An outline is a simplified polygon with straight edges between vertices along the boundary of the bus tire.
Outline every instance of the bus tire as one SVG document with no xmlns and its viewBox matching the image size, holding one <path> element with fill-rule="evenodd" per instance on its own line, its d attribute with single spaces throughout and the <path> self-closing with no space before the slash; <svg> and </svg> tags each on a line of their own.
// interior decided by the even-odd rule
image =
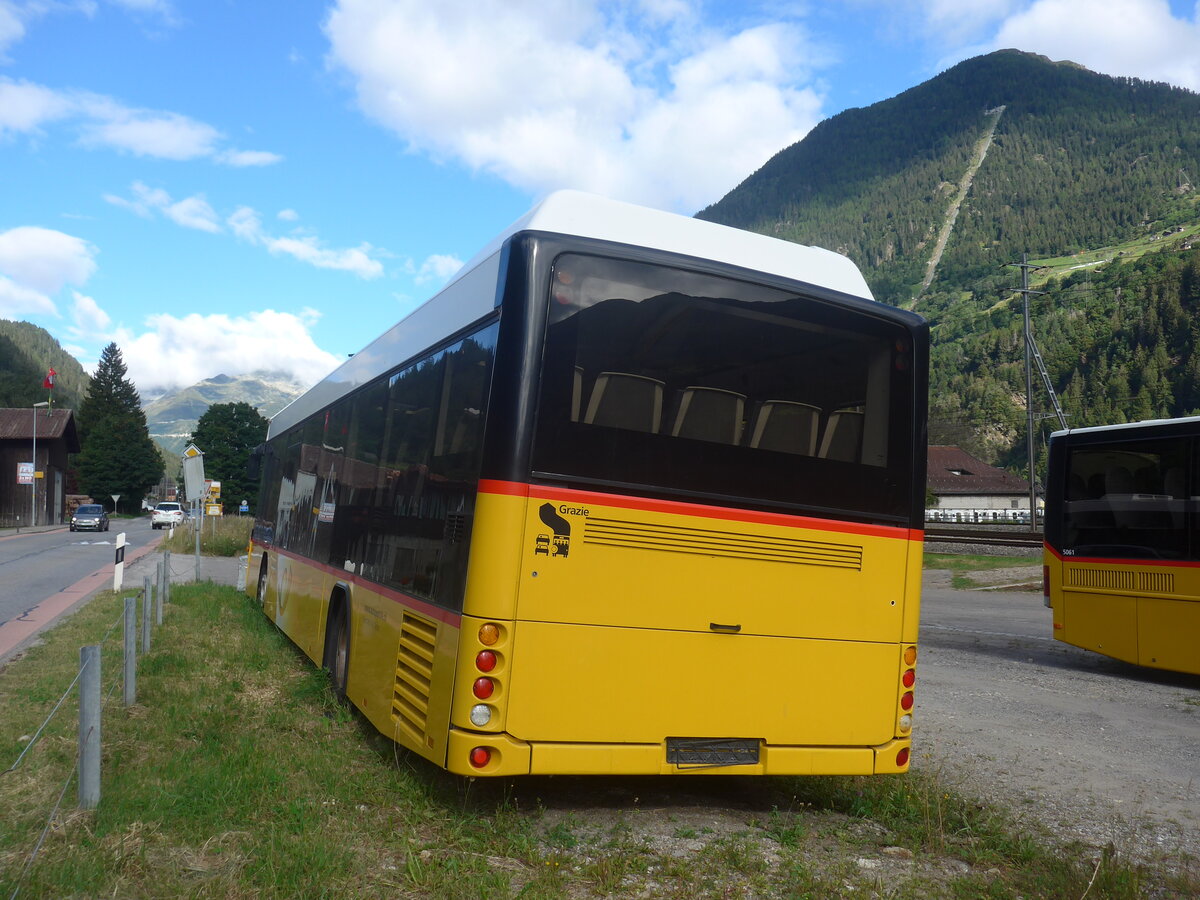
<svg viewBox="0 0 1200 900">
<path fill-rule="evenodd" d="M 265 611 L 268 573 L 268 560 L 264 554 L 260 567 L 260 571 L 258 576 L 256 592 L 256 599 L 260 607 Z"/>
<path fill-rule="evenodd" d="M 330 673 L 331 686 L 336 698 L 341 702 L 346 702 L 350 651 L 350 629 L 348 604 L 339 592 L 331 602 L 329 618 L 327 625 L 327 636 L 325 654 L 325 667 Z"/>
</svg>

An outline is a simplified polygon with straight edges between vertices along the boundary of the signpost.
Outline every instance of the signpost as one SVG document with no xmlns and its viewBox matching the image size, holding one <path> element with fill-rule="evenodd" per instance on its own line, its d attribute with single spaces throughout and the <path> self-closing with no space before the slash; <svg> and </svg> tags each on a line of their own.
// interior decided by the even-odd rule
<svg viewBox="0 0 1200 900">
<path fill-rule="evenodd" d="M 201 520 L 194 523 L 195 543 L 195 581 L 200 582 L 200 540 L 204 505 L 200 502 L 204 496 L 206 486 L 204 478 L 203 453 L 195 444 L 189 444 L 182 453 L 182 463 L 185 485 L 185 498 L 196 506 Z"/>
</svg>

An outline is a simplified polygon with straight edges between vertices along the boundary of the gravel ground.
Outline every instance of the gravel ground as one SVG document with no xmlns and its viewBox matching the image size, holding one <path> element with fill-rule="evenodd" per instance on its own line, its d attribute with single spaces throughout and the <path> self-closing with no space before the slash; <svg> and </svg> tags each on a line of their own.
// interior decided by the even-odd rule
<svg viewBox="0 0 1200 900">
<path fill-rule="evenodd" d="M 967 617 L 922 635 L 918 727 L 914 733 L 914 771 L 934 776 L 947 795 L 1012 813 L 1018 826 L 1044 844 L 1080 847 L 1081 863 L 1090 869 L 1106 852 L 1160 874 L 1181 871 L 1200 876 L 1200 678 L 1151 673 L 1061 644 L 1044 635 L 1040 557 L 1031 556 L 1030 564 L 978 573 L 977 582 L 1007 588 L 1000 593 L 951 592 L 983 610 L 980 628 Z M 644 874 L 626 879 L 619 896 L 673 896 L 668 875 L 677 860 L 703 861 L 738 844 L 752 848 L 765 871 L 782 872 L 799 862 L 841 896 L 959 896 L 954 881 L 970 875 L 978 883 L 1002 876 L 998 869 L 977 869 L 951 852 L 909 851 L 876 822 L 811 808 L 794 821 L 804 837 L 792 845 L 780 840 L 779 797 L 757 780 L 731 778 L 684 784 L 678 780 L 564 780 L 534 789 L 519 802 L 538 805 L 544 834 L 572 837 L 566 858 L 586 867 L 617 841 L 655 860 Z M 762 896 L 732 876 L 716 880 L 707 896 Z M 950 572 L 926 571 L 925 591 L 949 590 Z M 1006 616 L 1024 615 L 1022 628 Z M 1182 896 L 1168 891 L 1148 896 Z"/>
</svg>

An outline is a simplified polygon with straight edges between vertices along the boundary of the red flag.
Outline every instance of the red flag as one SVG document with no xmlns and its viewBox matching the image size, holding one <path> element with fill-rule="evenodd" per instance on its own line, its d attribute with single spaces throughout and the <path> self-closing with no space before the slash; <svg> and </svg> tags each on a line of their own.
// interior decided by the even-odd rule
<svg viewBox="0 0 1200 900">
<path fill-rule="evenodd" d="M 56 375 L 56 371 L 51 367 L 44 379 L 43 383 L 43 387 L 47 389 L 53 389 Z"/>
</svg>

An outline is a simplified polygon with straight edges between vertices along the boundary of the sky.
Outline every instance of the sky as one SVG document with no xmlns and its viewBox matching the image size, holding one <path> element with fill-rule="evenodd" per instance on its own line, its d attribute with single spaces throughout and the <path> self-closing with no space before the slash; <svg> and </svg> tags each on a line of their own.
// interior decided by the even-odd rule
<svg viewBox="0 0 1200 900">
<path fill-rule="evenodd" d="M 543 0 L 0 0 L 0 317 L 41 325 L 91 372 L 106 344 L 115 342 L 143 399 L 214 376 L 272 370 L 310 385 L 413 310 L 491 239 L 553 189 L 574 188 L 689 215 L 716 201 L 824 118 L 889 98 L 972 56 L 1010 47 L 1077 62 L 1097 72 L 1148 79 L 1200 91 L 1200 0 Z"/>
</svg>

